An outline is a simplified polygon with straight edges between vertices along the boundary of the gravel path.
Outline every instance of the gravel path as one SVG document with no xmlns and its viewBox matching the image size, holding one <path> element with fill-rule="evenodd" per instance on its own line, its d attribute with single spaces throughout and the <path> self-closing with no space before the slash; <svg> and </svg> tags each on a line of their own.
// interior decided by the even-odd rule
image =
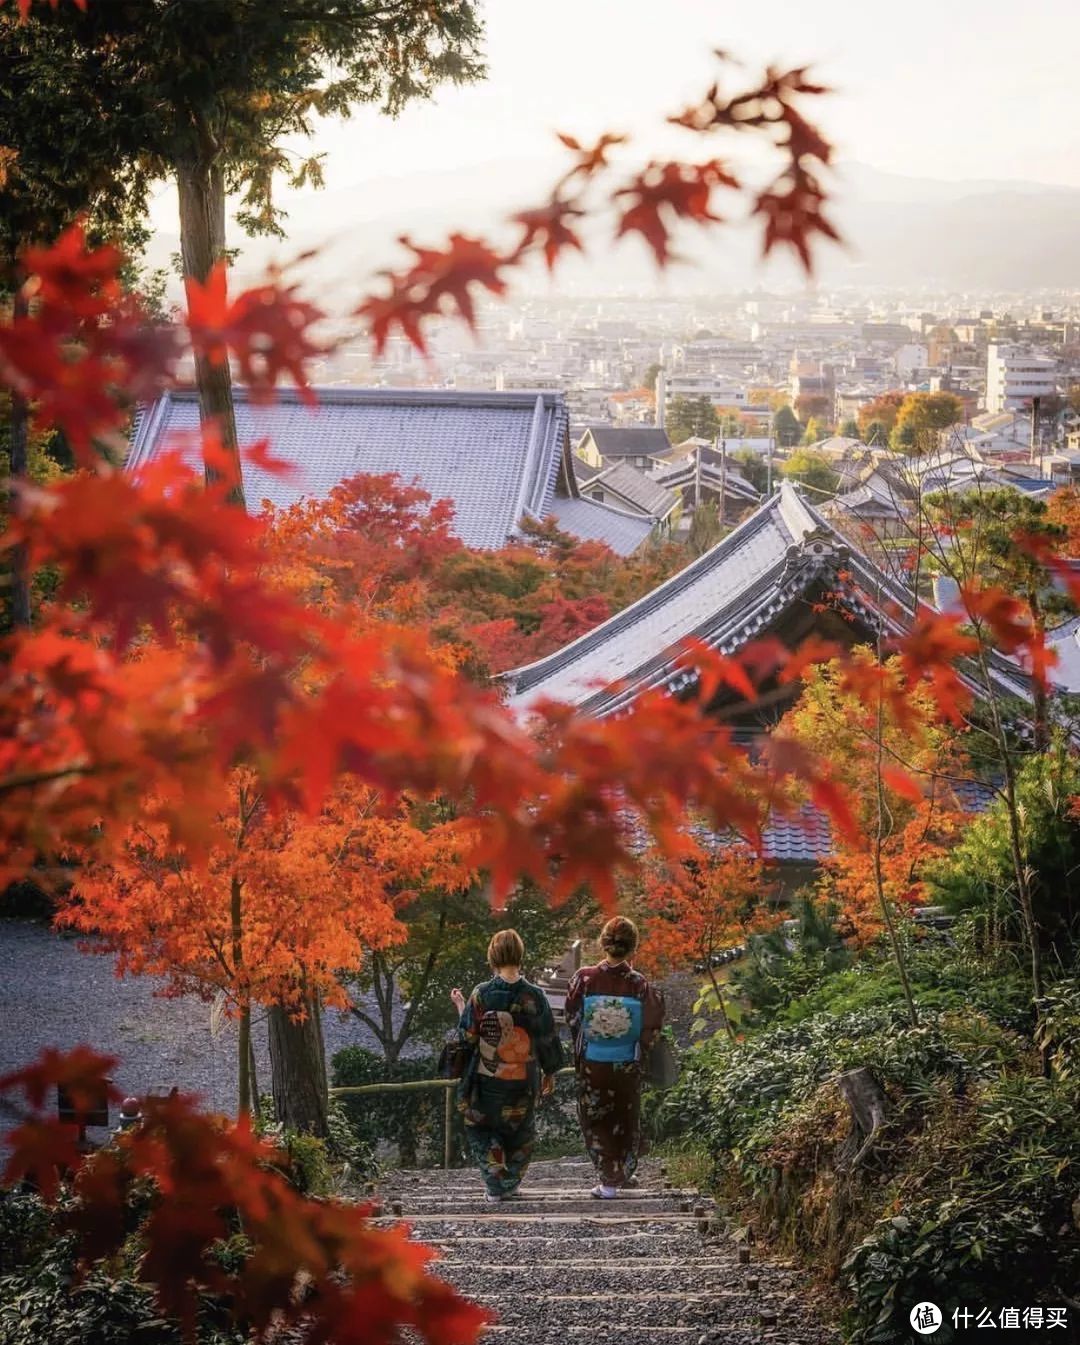
<svg viewBox="0 0 1080 1345">
<path fill-rule="evenodd" d="M 586 1194 L 594 1179 L 591 1165 L 580 1159 L 533 1163 L 518 1202 L 485 1205 L 478 1176 L 470 1171 L 392 1172 L 379 1185 L 378 1197 L 387 1215 L 403 1217 L 412 1227 L 412 1236 L 438 1248 L 437 1273 L 498 1315 L 485 1340 L 512 1340 L 514 1345 L 561 1345 L 568 1341 L 601 1341 L 608 1345 L 835 1345 L 839 1334 L 817 1313 L 807 1283 L 789 1264 L 755 1258 L 746 1263 L 727 1229 L 718 1224 L 712 1202 L 693 1191 L 670 1189 L 657 1162 L 642 1164 L 640 1190 L 624 1192 L 613 1202 L 591 1201 Z"/>
<path fill-rule="evenodd" d="M 210 1031 L 210 1006 L 194 998 L 168 999 L 155 994 L 161 983 L 152 978 L 115 978 L 113 957 L 80 951 L 79 940 L 36 922 L 4 919 L 0 920 L 0 1075 L 30 1063 L 47 1045 L 65 1049 L 83 1043 L 120 1059 L 113 1078 L 122 1092 L 138 1095 L 173 1087 L 200 1095 L 212 1110 L 235 1110 L 236 1027 L 226 1020 L 216 1036 Z M 351 1043 L 377 1050 L 373 1034 L 354 1017 L 331 1011 L 324 1018 L 327 1058 Z M 270 1074 L 265 1027 L 258 1019 L 253 1027 L 259 1088 L 268 1091 Z M 0 1112 L 0 1131 L 10 1124 Z"/>
</svg>

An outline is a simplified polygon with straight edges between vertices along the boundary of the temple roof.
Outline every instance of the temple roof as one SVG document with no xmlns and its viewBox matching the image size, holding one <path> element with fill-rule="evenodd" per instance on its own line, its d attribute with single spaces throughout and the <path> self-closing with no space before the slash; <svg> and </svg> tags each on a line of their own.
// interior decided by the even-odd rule
<svg viewBox="0 0 1080 1345">
<path fill-rule="evenodd" d="M 772 631 L 785 613 L 803 601 L 809 590 L 823 580 L 834 582 L 839 570 L 852 576 L 844 588 L 844 604 L 868 627 L 898 634 L 912 608 L 911 594 L 855 549 L 822 515 L 809 505 L 791 482 L 784 481 L 777 493 L 704 555 L 626 609 L 546 658 L 504 674 L 511 706 L 523 711 L 542 697 L 569 702 L 592 714 L 611 715 L 647 688 L 665 687 L 675 693 L 692 681 L 692 673 L 677 666 L 683 642 L 692 637 L 729 654 Z M 1013 695 L 1024 695 L 1024 677 L 1013 665 L 995 661 L 995 675 Z"/>
<path fill-rule="evenodd" d="M 462 392 L 453 390 L 332 387 L 317 389 L 318 406 L 306 406 L 295 389 L 279 389 L 273 404 L 251 404 L 243 387 L 234 388 L 237 428 L 241 444 L 269 437 L 275 455 L 293 464 L 295 473 L 281 478 L 248 463 L 244 466 L 245 494 L 252 509 L 267 501 L 284 508 L 304 497 L 322 498 L 341 481 L 357 474 L 397 472 L 407 483 L 416 480 L 435 500 L 447 498 L 455 505 L 454 530 L 467 546 L 493 550 L 521 535 L 523 522 L 555 515 L 563 529 L 581 537 L 605 542 L 622 555 L 636 549 L 651 530 L 593 501 L 580 499 L 570 460 L 567 406 L 562 393 L 545 391 Z M 130 469 L 150 460 L 171 440 L 185 444 L 192 459 L 197 457 L 198 402 L 194 388 L 170 390 L 138 414 L 127 465 Z"/>
</svg>

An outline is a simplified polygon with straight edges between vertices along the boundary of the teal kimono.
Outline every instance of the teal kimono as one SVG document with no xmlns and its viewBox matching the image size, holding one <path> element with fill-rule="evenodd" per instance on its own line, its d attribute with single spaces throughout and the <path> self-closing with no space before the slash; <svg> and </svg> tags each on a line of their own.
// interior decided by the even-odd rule
<svg viewBox="0 0 1080 1345">
<path fill-rule="evenodd" d="M 502 1197 L 514 1192 L 525 1175 L 535 1143 L 535 1107 L 543 1076 L 555 1073 L 563 1064 L 563 1052 L 549 1003 L 541 989 L 523 979 L 510 983 L 497 976 L 473 989 L 459 1022 L 459 1037 L 472 1050 L 458 1090 L 458 1106 L 463 1117 L 469 1149 L 480 1170 L 490 1194 Z"/>
</svg>

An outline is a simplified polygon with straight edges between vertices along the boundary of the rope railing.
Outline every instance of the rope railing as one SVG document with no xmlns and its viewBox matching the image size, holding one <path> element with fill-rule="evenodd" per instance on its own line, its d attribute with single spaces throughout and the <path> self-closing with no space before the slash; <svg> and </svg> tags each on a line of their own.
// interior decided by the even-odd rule
<svg viewBox="0 0 1080 1345">
<path fill-rule="evenodd" d="M 438 1089 L 444 1089 L 444 1170 L 451 1167 L 452 1145 L 453 1092 L 460 1081 L 455 1079 L 433 1079 L 402 1081 L 391 1081 L 369 1084 L 331 1087 L 328 1091 L 331 1097 L 348 1097 Z M 571 1065 L 558 1070 L 555 1075 L 563 1075 L 575 1073 Z"/>
</svg>

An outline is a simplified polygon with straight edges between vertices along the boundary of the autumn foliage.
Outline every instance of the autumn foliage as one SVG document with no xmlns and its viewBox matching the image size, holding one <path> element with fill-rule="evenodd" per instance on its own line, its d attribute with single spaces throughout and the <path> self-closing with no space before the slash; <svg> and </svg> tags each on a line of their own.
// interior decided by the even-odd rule
<svg viewBox="0 0 1080 1345">
<path fill-rule="evenodd" d="M 440 868 L 485 870 L 498 897 L 524 875 L 557 900 L 585 885 L 610 903 L 619 875 L 640 869 L 643 836 L 670 867 L 695 859 L 686 812 L 757 847 L 762 816 L 792 789 L 827 809 L 841 835 L 858 833 L 858 790 L 808 745 L 791 739 L 767 761 L 754 760 L 708 709 L 721 686 L 751 697 L 762 677 L 799 677 L 823 652 L 750 649 L 737 659 L 694 644 L 682 660 L 689 686 L 678 699 L 658 685 L 614 720 L 589 720 L 565 705 L 538 704 L 528 724 L 509 715 L 496 690 L 462 673 L 470 640 L 496 665 L 521 653 L 495 644 L 490 622 L 522 624 L 513 608 L 478 621 L 466 598 L 470 560 L 453 541 L 446 511 L 400 495 L 402 483 L 341 487 L 327 511 L 251 518 L 229 503 L 237 466 L 213 425 L 132 475 L 116 468 L 134 405 L 170 383 L 185 349 L 236 362 L 261 395 L 284 373 L 305 388 L 318 312 L 281 276 L 232 297 L 223 269 L 190 294 L 186 325 L 155 326 L 120 284 L 120 253 L 89 246 L 79 224 L 52 245 L 23 253 L 25 310 L 0 320 L 0 381 L 31 404 L 37 427 L 62 431 L 82 470 L 42 489 L 23 485 L 4 544 L 58 574 L 57 598 L 5 641 L 0 679 L 0 880 L 83 869 L 67 919 L 104 930 L 131 965 L 167 972 L 175 989 L 214 986 L 236 999 L 289 994 L 300 966 L 329 992 L 333 969 L 367 941 L 395 936 L 386 888 Z M 197 1285 L 229 1293 L 253 1327 L 302 1319 L 307 1341 L 388 1341 L 406 1323 L 434 1342 L 474 1340 L 481 1316 L 427 1272 L 428 1254 L 397 1230 L 374 1229 L 361 1209 L 305 1202 L 264 1166 L 267 1155 L 247 1130 L 202 1117 L 184 1098 L 149 1105 L 144 1123 L 86 1164 L 46 1105 L 57 1082 L 88 1095 L 109 1066 L 85 1051 L 47 1059 L 0 1082 L 0 1092 L 24 1095 L 25 1121 L 12 1137 L 7 1181 L 30 1177 L 51 1197 L 58 1166 L 72 1173 L 79 1198 L 73 1214 L 84 1258 L 113 1255 L 123 1234 L 122 1210 L 136 1182 L 157 1187 L 139 1269 L 166 1308 L 188 1318 Z M 663 265 L 677 226 L 714 227 L 718 194 L 748 190 L 715 152 L 698 162 L 649 164 L 627 177 L 614 167 L 621 137 L 606 135 L 590 147 L 565 137 L 572 163 L 545 202 L 516 216 L 512 246 L 455 233 L 444 246 L 409 245 L 411 260 L 356 303 L 378 349 L 397 331 L 422 350 L 426 322 L 440 314 L 472 323 L 477 295 L 499 295 L 530 255 L 555 268 L 566 251 L 583 247 L 578 214 L 608 207 L 613 234 L 638 233 Z M 815 239 L 830 236 L 821 175 L 832 154 L 799 107 L 823 91 L 797 69 L 729 97 L 716 88 L 675 122 L 691 136 L 765 139 L 780 160 L 774 181 L 749 195 L 766 251 L 790 246 L 808 267 Z M 957 620 L 922 611 L 895 644 L 906 685 L 883 690 L 899 731 L 912 723 L 914 690 L 948 713 L 967 689 L 955 663 L 972 649 Z M 971 595 L 987 628 L 1014 653 L 1031 652 L 1035 626 L 1012 596 L 987 587 Z M 579 592 L 540 605 L 535 631 L 557 641 L 599 617 L 603 595 L 581 575 Z M 417 841 L 403 807 L 442 796 L 456 802 L 467 825 Z M 252 1256 L 233 1274 L 216 1268 L 209 1251 L 237 1217 L 253 1242 Z M 458 612 L 438 630 L 431 570 L 460 580 Z M 856 661 L 842 668 L 845 689 L 859 699 L 881 676 Z M 494 560 L 508 576 L 537 561 L 523 550 Z M 274 471 L 273 445 L 254 444 L 242 453 Z M 231 905 L 238 883 L 245 898 L 237 943 Z M 538 538 L 542 560 L 561 544 L 551 533 Z M 724 869 L 707 892 L 726 898 Z"/>
<path fill-rule="evenodd" d="M 57 1084 L 63 1084 L 77 1109 L 90 1106 L 114 1062 L 83 1047 L 63 1056 L 49 1051 L 39 1062 L 0 1080 L 0 1097 L 20 1100 L 21 1122 L 9 1138 L 11 1153 L 4 1174 L 5 1183 L 28 1181 L 48 1200 L 56 1196 L 61 1167 L 74 1174 L 75 1201 L 61 1218 L 61 1226 L 77 1235 L 80 1254 L 87 1261 L 117 1257 L 129 1237 L 133 1204 L 144 1203 L 148 1181 L 155 1192 L 142 1232 L 146 1252 L 136 1262 L 136 1276 L 153 1287 L 162 1310 L 178 1318 L 192 1337 L 200 1292 L 229 1295 L 237 1322 L 260 1334 L 295 1323 L 306 1342 L 345 1345 L 397 1340 L 400 1326 L 416 1326 L 433 1345 L 454 1345 L 475 1339 L 486 1315 L 430 1273 L 431 1250 L 409 1240 L 404 1226 L 381 1228 L 370 1223 L 373 1208 L 310 1200 L 299 1195 L 282 1174 L 280 1153 L 256 1137 L 245 1121 L 231 1127 L 198 1111 L 189 1097 L 177 1096 L 143 1102 L 143 1121 L 87 1160 L 77 1149 L 75 1129 L 49 1113 Z M 250 1242 L 250 1255 L 228 1270 L 214 1249 L 240 1229 Z"/>
<path fill-rule="evenodd" d="M 909 685 L 897 659 L 880 664 L 868 648 L 854 651 L 847 666 L 823 663 L 807 671 L 800 700 L 779 725 L 778 734 L 792 739 L 823 762 L 852 803 L 855 832 L 835 835 L 833 853 L 825 863 L 830 894 L 843 914 L 848 931 L 859 943 L 878 936 L 883 928 L 882 894 L 891 907 L 908 914 L 924 902 L 927 870 L 946 854 L 962 829 L 965 809 L 961 792 L 967 768 L 958 736 L 942 723 L 930 691 Z"/>
</svg>

